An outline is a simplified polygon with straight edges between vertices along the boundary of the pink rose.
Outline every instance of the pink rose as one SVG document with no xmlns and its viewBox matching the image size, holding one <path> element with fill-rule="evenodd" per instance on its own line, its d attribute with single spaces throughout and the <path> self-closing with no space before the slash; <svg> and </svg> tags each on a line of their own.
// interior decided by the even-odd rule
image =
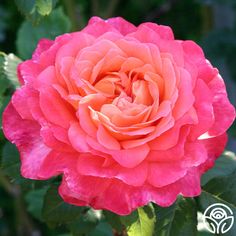
<svg viewBox="0 0 236 236">
<path fill-rule="evenodd" d="M 222 152 L 227 141 L 226 131 L 234 120 L 235 112 L 227 97 L 224 83 L 217 70 L 206 60 L 200 47 L 192 41 L 175 40 L 171 28 L 151 23 L 144 23 L 137 27 L 121 18 L 112 18 L 105 21 L 94 16 L 82 31 L 59 36 L 53 41 L 44 39 L 39 42 L 32 58 L 20 64 L 18 70 L 21 88 L 16 91 L 4 113 L 3 122 L 4 133 L 11 142 L 16 144 L 21 156 L 21 172 L 24 177 L 34 179 L 45 179 L 62 174 L 63 179 L 59 189 L 60 195 L 66 202 L 80 206 L 89 205 L 96 209 L 107 209 L 121 215 L 129 214 L 133 210 L 151 201 L 162 206 L 170 206 L 179 194 L 188 197 L 198 196 L 201 192 L 200 177 L 207 170 L 213 166 L 215 160 Z"/>
</svg>

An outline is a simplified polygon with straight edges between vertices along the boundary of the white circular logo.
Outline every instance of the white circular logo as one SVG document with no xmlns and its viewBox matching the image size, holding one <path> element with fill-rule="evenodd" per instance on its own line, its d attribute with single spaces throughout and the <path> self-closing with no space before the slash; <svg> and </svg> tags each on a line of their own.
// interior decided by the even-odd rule
<svg viewBox="0 0 236 236">
<path fill-rule="evenodd" d="M 211 205 L 205 210 L 203 217 L 204 223 L 206 227 L 211 233 L 218 234 L 220 233 L 223 234 L 229 231 L 233 225 L 234 221 L 234 216 L 232 211 L 227 205 L 220 203 L 216 203 Z"/>
</svg>

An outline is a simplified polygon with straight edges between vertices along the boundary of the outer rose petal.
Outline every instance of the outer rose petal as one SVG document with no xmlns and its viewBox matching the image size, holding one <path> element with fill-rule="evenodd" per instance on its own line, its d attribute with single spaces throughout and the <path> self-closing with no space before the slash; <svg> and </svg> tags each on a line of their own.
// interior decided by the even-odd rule
<svg viewBox="0 0 236 236">
<path fill-rule="evenodd" d="M 206 84 L 200 78 L 196 83 L 196 85 L 194 91 L 195 97 L 196 97 L 194 106 L 196 110 L 198 119 L 198 123 L 194 126 L 192 128 L 190 135 L 193 140 L 194 140 L 209 130 L 209 128 L 213 125 L 214 121 L 214 113 L 212 103 L 213 97 L 212 93 Z"/>
<path fill-rule="evenodd" d="M 23 120 L 19 115 L 14 108 L 11 103 L 10 103 L 5 110 L 3 114 L 3 130 L 5 135 L 11 142 L 15 143 L 19 150 L 22 164 L 21 167 L 21 173 L 25 178 L 40 179 L 39 175 L 38 177 L 39 170 L 43 161 L 51 150 L 51 149 L 46 146 L 45 145 L 39 133 L 40 127 L 36 122 L 29 120 Z"/>
<path fill-rule="evenodd" d="M 18 77 L 21 84 L 27 83 L 33 80 L 37 77 L 42 70 L 42 68 L 37 64 L 31 60 L 27 60 L 19 64 L 17 68 Z"/>
<path fill-rule="evenodd" d="M 40 134 L 43 139 L 43 141 L 46 145 L 54 150 L 56 150 L 60 152 L 73 152 L 75 151 L 71 146 L 64 142 L 63 142 L 55 137 L 55 135 L 53 131 L 50 127 L 44 127 L 40 129 Z"/>
<path fill-rule="evenodd" d="M 148 171 L 148 167 L 147 163 L 143 163 L 134 168 L 124 168 L 114 162 L 107 166 L 103 165 L 106 161 L 105 159 L 98 156 L 95 159 L 95 156 L 90 154 L 84 154 L 79 157 L 77 167 L 80 174 L 88 176 L 94 176 L 106 178 L 114 178 L 119 179 L 125 183 L 134 186 L 142 186 L 145 182 L 147 177 Z"/>
<path fill-rule="evenodd" d="M 120 17 L 113 17 L 115 18 L 110 18 L 105 21 L 108 24 L 112 26 L 116 29 L 122 34 L 125 35 L 129 33 L 133 32 L 137 29 L 136 28 L 134 25 Z M 105 22 L 99 17 L 92 17 L 89 21 L 89 25 L 92 24 L 99 22 Z"/>
<path fill-rule="evenodd" d="M 196 169 L 188 172 L 185 177 L 173 184 L 160 188 L 155 188 L 149 185 L 145 185 L 140 187 L 136 187 L 126 184 L 119 180 L 95 177 L 79 175 L 75 169 L 71 169 L 70 173 L 66 173 L 59 190 L 60 194 L 64 200 L 79 206 L 84 205 L 89 205 L 96 209 L 106 209 L 114 212 L 120 215 L 125 215 L 130 214 L 133 210 L 150 202 L 150 198 L 155 203 L 164 206 L 170 206 L 176 199 L 178 194 L 183 193 L 184 196 L 195 196 L 199 195 L 201 190 L 199 174 Z"/>
<path fill-rule="evenodd" d="M 63 154 L 60 152 L 52 151 L 45 157 L 40 167 L 38 174 L 41 178 L 47 179 L 58 175 L 58 174 L 69 173 L 71 169 L 72 169 L 76 166 L 78 157 L 78 154 L 76 153 L 63 153 Z"/>
<path fill-rule="evenodd" d="M 227 134 L 225 133 L 221 135 L 216 137 L 212 137 L 205 139 L 200 140 L 201 143 L 203 143 L 207 151 L 208 157 L 206 161 L 207 162 L 202 163 L 199 167 L 200 172 L 203 173 L 214 166 L 214 162 L 221 154 L 224 150 L 225 146 L 227 142 Z"/>
<path fill-rule="evenodd" d="M 28 105 L 27 103 L 27 99 L 31 96 L 32 96 L 32 90 L 27 87 L 28 86 L 23 86 L 22 88 L 16 91 L 12 97 L 12 101 L 11 99 L 12 104 L 21 117 L 22 119 L 26 119 L 33 120 L 33 118 Z M 25 104 L 25 106 L 22 106 L 22 104 Z"/>
<path fill-rule="evenodd" d="M 116 33 L 120 32 L 112 26 L 113 25 L 107 24 L 104 20 L 100 20 L 100 18 L 98 17 L 94 17 L 90 19 L 89 23 L 82 31 L 82 32 L 93 35 L 93 36 L 98 37 L 102 35 L 107 32 L 118 32 Z"/>
<path fill-rule="evenodd" d="M 181 162 L 171 162 L 169 163 L 150 163 L 149 168 L 148 182 L 155 187 L 162 187 L 170 184 L 175 182 L 186 174 L 187 170 L 186 169 L 181 167 Z"/>
<path fill-rule="evenodd" d="M 218 70 L 217 69 L 212 67 L 210 63 L 207 61 L 201 48 L 195 42 L 188 40 L 186 41 L 182 41 L 182 44 L 185 55 L 185 59 L 186 61 L 192 63 L 190 64 L 195 64 L 198 68 L 198 78 L 202 79 L 207 82 L 211 80 L 218 74 Z"/>
<path fill-rule="evenodd" d="M 122 166 L 128 168 L 133 168 L 139 165 L 147 156 L 150 150 L 148 144 L 143 144 L 139 146 L 133 148 L 117 150 L 111 150 L 107 149 L 96 141 L 96 140 L 89 137 L 87 137 L 87 141 L 89 145 L 90 146 L 94 149 L 98 151 L 102 152 L 106 154 L 110 154 L 114 159 L 118 163 Z"/>
<path fill-rule="evenodd" d="M 169 40 L 174 40 L 174 35 L 172 30 L 169 26 L 159 25 L 158 25 L 154 23 L 144 23 L 140 25 L 144 25 L 148 27 L 157 33 L 162 39 Z"/>
<path fill-rule="evenodd" d="M 41 39 L 38 43 L 37 47 L 33 54 L 32 58 L 34 61 L 38 61 L 39 58 L 42 52 L 43 52 L 50 48 L 50 46 L 52 46 L 54 42 L 54 41 L 46 39 Z"/>
<path fill-rule="evenodd" d="M 216 76 L 209 84 L 209 87 L 213 93 L 214 94 L 213 101 L 213 105 L 215 120 L 215 122 L 209 131 L 208 130 L 209 135 L 214 136 L 219 135 L 223 133 L 229 128 L 233 121 L 235 116 L 235 110 L 233 106 L 230 103 L 227 97 L 226 90 L 223 80 L 220 76 Z"/>
</svg>

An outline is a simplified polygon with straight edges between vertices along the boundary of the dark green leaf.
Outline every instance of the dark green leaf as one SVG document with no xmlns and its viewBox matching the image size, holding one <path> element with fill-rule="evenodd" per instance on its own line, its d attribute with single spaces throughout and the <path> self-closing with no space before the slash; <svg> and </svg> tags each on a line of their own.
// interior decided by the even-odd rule
<svg viewBox="0 0 236 236">
<path fill-rule="evenodd" d="M 17 6 L 19 11 L 28 19 L 32 21 L 35 25 L 35 23 L 39 23 L 40 20 L 42 20 L 42 16 L 46 16 L 50 14 L 51 13 L 53 8 L 56 4 L 57 0 L 15 0 Z"/>
<path fill-rule="evenodd" d="M 58 193 L 58 187 L 56 186 L 52 186 L 46 193 L 44 201 L 42 214 L 44 219 L 48 225 L 53 227 L 59 225 L 71 222 L 75 220 L 78 218 L 81 212 L 82 208 L 72 205 L 65 203 L 61 198 Z"/>
<path fill-rule="evenodd" d="M 1 83 L 0 90 L 0 105 L 1 103 L 2 97 L 4 96 L 4 92 L 5 92 L 7 88 L 9 88 L 10 85 L 8 80 L 7 80 L 4 68 L 4 66 L 6 54 L 5 54 L 1 52 L 0 53 L 0 85 Z"/>
<path fill-rule="evenodd" d="M 191 198 L 187 198 L 179 197 L 175 203 L 172 206 L 164 208 L 160 207 L 156 207 L 157 221 L 156 225 L 155 226 L 155 235 L 162 236 L 193 236 L 197 234 L 197 212 L 195 200 Z"/>
<path fill-rule="evenodd" d="M 2 118 L 2 114 L 5 108 L 9 102 L 11 98 L 10 96 L 2 96 L 0 100 L 0 126 L 2 127 Z M 0 131 L 1 130 L 2 133 L 2 129 L 1 127 Z"/>
<path fill-rule="evenodd" d="M 20 173 L 20 164 L 19 155 L 15 145 L 12 144 L 8 142 L 4 145 L 2 155 L 2 161 L 1 165 L 3 170 L 5 174 L 12 178 L 14 180 L 20 179 L 21 178 Z"/>
<path fill-rule="evenodd" d="M 5 6 L 0 6 L 0 20 L 1 18 L 0 25 L 0 43 L 2 43 L 6 38 L 6 32 L 7 28 L 10 28 L 9 21 L 10 12 L 8 11 L 7 10 Z"/>
<path fill-rule="evenodd" d="M 17 36 L 16 47 L 17 45 L 17 50 L 21 58 L 26 59 L 31 58 L 31 56 L 36 47 L 37 43 L 38 43 L 39 39 L 44 38 L 53 39 L 57 36 L 59 35 L 70 31 L 71 25 L 69 20 L 64 13 L 63 14 L 62 8 L 59 8 L 55 10 L 51 14 L 43 19 L 38 25 L 34 26 L 30 23 L 31 22 L 26 21 L 22 24 L 18 32 Z"/>
<path fill-rule="evenodd" d="M 43 200 L 46 193 L 48 189 L 49 188 L 45 187 L 44 188 L 32 190 L 27 193 L 25 197 L 25 199 L 28 205 L 27 210 L 37 219 L 42 220 L 42 216 Z"/>
<path fill-rule="evenodd" d="M 29 16 L 34 13 L 35 9 L 35 6 L 36 0 L 15 0 L 15 2 L 17 6 L 19 11 L 26 16 Z"/>
<path fill-rule="evenodd" d="M 225 151 L 220 158 L 217 159 L 213 168 L 208 171 L 202 176 L 201 181 L 202 185 L 204 185 L 209 181 L 215 177 L 221 176 L 225 176 L 233 173 L 236 169 L 236 157 L 234 153 L 229 151 Z"/>
<path fill-rule="evenodd" d="M 103 213 L 107 222 L 111 225 L 113 229 L 114 229 L 118 232 L 122 232 L 123 230 L 123 226 L 120 219 L 119 215 L 116 214 L 112 212 L 108 211 L 103 211 Z"/>
<path fill-rule="evenodd" d="M 112 228 L 111 227 L 108 223 L 104 222 L 100 222 L 93 231 L 88 234 L 88 236 L 113 236 Z"/>
<path fill-rule="evenodd" d="M 198 232 L 197 235 L 198 236 L 212 236 L 212 234 L 204 231 L 200 231 L 202 232 Z"/>
<path fill-rule="evenodd" d="M 153 206 L 150 203 L 149 205 L 142 207 L 139 208 L 135 211 L 130 214 L 131 215 L 121 217 L 121 221 L 124 225 L 126 227 L 128 236 L 152 236 L 154 233 L 154 229 L 156 218 L 155 219 L 155 214 Z"/>
<path fill-rule="evenodd" d="M 87 209 L 83 208 L 83 209 L 81 212 L 80 217 L 68 225 L 68 226 L 73 234 L 73 235 L 80 236 L 86 235 L 95 229 L 97 225 L 101 219 L 102 216 L 101 211 L 97 211 L 92 209 L 93 208 Z"/>
</svg>

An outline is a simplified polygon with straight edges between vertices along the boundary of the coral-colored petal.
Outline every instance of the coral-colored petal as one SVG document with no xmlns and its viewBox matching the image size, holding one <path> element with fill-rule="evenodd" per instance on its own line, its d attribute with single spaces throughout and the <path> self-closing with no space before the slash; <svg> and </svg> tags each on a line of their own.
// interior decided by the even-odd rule
<svg viewBox="0 0 236 236">
<path fill-rule="evenodd" d="M 138 165 L 145 159 L 148 154 L 149 150 L 149 148 L 147 144 L 142 144 L 144 145 L 139 146 L 129 149 L 125 149 L 117 151 L 112 153 L 113 158 L 122 166 L 129 168 L 133 168 Z"/>
<path fill-rule="evenodd" d="M 88 152 L 90 149 L 87 143 L 86 142 L 86 137 L 87 135 L 77 122 L 73 122 L 75 123 L 71 123 L 70 127 L 68 131 L 68 136 L 72 146 L 78 151 L 81 152 Z"/>
<path fill-rule="evenodd" d="M 87 141 L 89 145 L 90 146 L 94 149 L 101 152 L 108 154 L 112 156 L 114 160 L 122 166 L 128 168 L 133 168 L 137 166 L 145 159 L 149 152 L 149 148 L 147 144 L 143 144 L 139 146 L 132 148 L 128 149 L 114 150 L 110 150 L 106 148 L 100 144 L 94 139 L 90 138 L 92 137 L 87 137 Z"/>
<path fill-rule="evenodd" d="M 154 162 L 173 162 L 180 160 L 184 158 L 185 151 L 184 149 L 185 145 L 189 132 L 189 128 L 183 127 L 177 132 L 179 132 L 178 139 L 178 140 L 175 146 L 172 147 L 165 150 L 151 150 L 147 158 L 147 161 Z"/>
<path fill-rule="evenodd" d="M 42 111 L 44 115 L 48 121 L 53 123 L 54 124 L 67 128 L 69 127 L 70 122 L 75 120 L 75 112 L 71 106 L 63 100 L 55 90 L 51 88 L 44 88 L 44 89 L 40 91 L 40 106 Z"/>
<path fill-rule="evenodd" d="M 51 127 L 45 126 L 46 127 L 42 127 L 40 131 L 40 134 L 42 138 L 44 143 L 49 147 L 54 150 L 55 150 L 59 152 L 75 152 L 75 150 L 69 145 L 67 143 L 63 142 L 56 137 L 53 131 L 54 131 Z"/>
<path fill-rule="evenodd" d="M 150 145 L 151 150 L 167 150 L 172 147 L 176 145 L 179 139 L 179 136 L 180 128 L 184 125 L 193 123 L 192 117 L 191 117 L 187 114 L 184 116 L 173 125 L 161 135 L 155 139 L 149 142 L 149 147 Z"/>
<path fill-rule="evenodd" d="M 170 184 L 174 182 L 175 182 L 186 174 L 187 170 L 187 169 L 182 167 L 181 164 L 181 162 L 173 162 L 167 163 L 161 162 L 159 163 L 150 163 L 149 166 L 148 182 L 155 187 L 162 187 Z"/>
<path fill-rule="evenodd" d="M 98 156 L 94 156 L 90 154 L 82 154 L 84 155 L 80 155 L 78 162 L 78 172 L 83 175 L 91 176 L 95 176 L 99 177 L 112 179 L 113 178 L 119 179 L 124 182 L 130 185 L 137 186 L 142 186 L 144 183 L 146 179 L 147 175 L 147 163 L 143 163 L 134 168 L 125 168 L 115 163 L 111 164 L 113 165 L 104 166 L 104 159 Z"/>
<path fill-rule="evenodd" d="M 173 115 L 177 121 L 180 117 L 181 117 L 192 107 L 195 100 L 192 89 L 192 85 L 191 76 L 186 70 L 180 69 L 180 82 L 178 86 L 178 98 L 173 109 Z"/>
<path fill-rule="evenodd" d="M 78 154 L 74 153 L 67 153 L 52 151 L 46 156 L 40 167 L 39 173 L 38 174 L 40 178 L 47 179 L 57 175 L 65 173 L 69 173 L 76 165 L 78 158 Z"/>
<path fill-rule="evenodd" d="M 120 145 L 118 141 L 113 137 L 112 137 L 106 129 L 101 125 L 99 125 L 97 133 L 97 139 L 100 144 L 109 149 L 114 150 L 120 150 Z"/>
</svg>

